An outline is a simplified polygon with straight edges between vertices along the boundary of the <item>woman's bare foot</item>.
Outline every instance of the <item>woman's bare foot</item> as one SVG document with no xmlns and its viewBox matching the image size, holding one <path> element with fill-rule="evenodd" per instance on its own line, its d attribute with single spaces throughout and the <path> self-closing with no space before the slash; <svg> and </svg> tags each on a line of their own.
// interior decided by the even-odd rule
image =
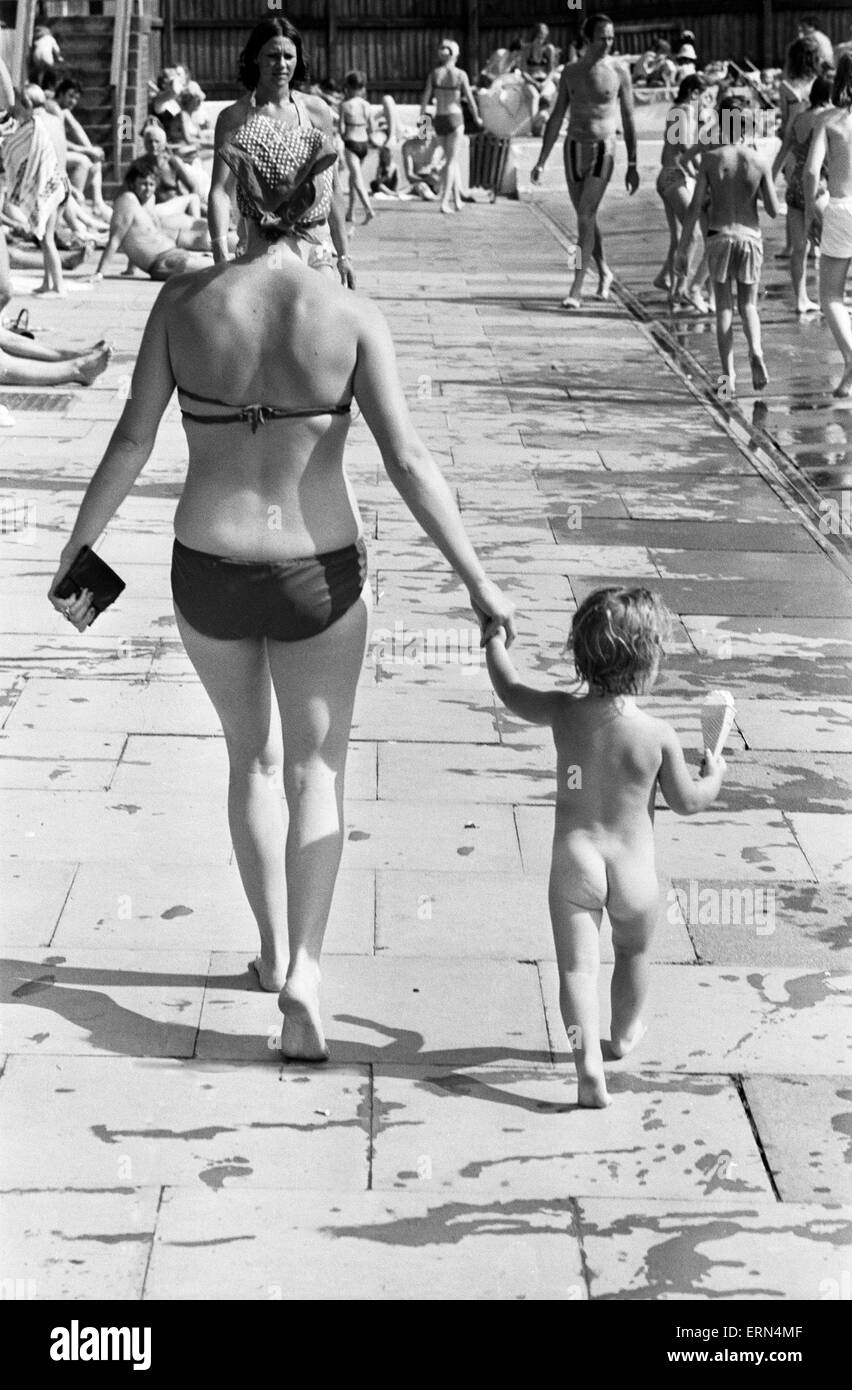
<svg viewBox="0 0 852 1390">
<path fill-rule="evenodd" d="M 611 1098 L 607 1091 L 605 1077 L 602 1071 L 578 1076 L 578 1105 L 583 1108 L 607 1108 L 611 1103 Z"/>
<path fill-rule="evenodd" d="M 629 1033 L 619 1036 L 613 1035 L 610 1041 L 610 1051 L 612 1056 L 617 1059 L 622 1058 L 632 1051 L 645 1034 L 647 1030 L 646 1026 L 640 1019 Z"/>
<path fill-rule="evenodd" d="M 609 300 L 610 296 L 611 288 L 614 278 L 613 274 L 607 266 L 600 275 L 598 289 L 596 295 L 597 300 Z"/>
<path fill-rule="evenodd" d="M 101 346 L 96 346 L 88 352 L 80 356 L 77 360 L 75 379 L 85 385 L 90 385 L 98 376 L 104 372 L 109 363 L 113 350 L 105 344 Z"/>
<path fill-rule="evenodd" d="M 820 311 L 820 304 L 807 298 L 806 298 L 797 304 L 796 311 L 798 315 L 803 315 L 808 313 Z"/>
<path fill-rule="evenodd" d="M 249 963 L 249 972 L 253 974 L 260 988 L 267 992 L 280 993 L 286 978 L 286 970 L 269 966 L 263 961 L 262 956 L 258 956 Z"/>
<path fill-rule="evenodd" d="M 765 363 L 762 357 L 758 355 L 755 355 L 750 358 L 753 388 L 758 391 L 765 389 L 769 382 L 768 374 L 766 368 Z"/>
<path fill-rule="evenodd" d="M 325 1040 L 320 1014 L 318 997 L 319 975 L 317 971 L 314 984 L 304 977 L 291 977 L 279 993 L 279 1007 L 283 1015 L 281 1035 L 281 1051 L 284 1057 L 296 1060 L 319 1062 L 328 1060 L 329 1052 Z"/>
<path fill-rule="evenodd" d="M 661 270 L 655 278 L 652 283 L 654 287 L 664 291 L 669 291 L 672 287 L 672 281 L 667 272 Z"/>
<path fill-rule="evenodd" d="M 456 211 L 455 207 L 451 205 L 442 203 L 440 207 L 441 214 L 451 215 L 455 215 Z"/>
<path fill-rule="evenodd" d="M 845 399 L 852 396 L 852 361 L 847 366 L 842 378 L 833 394 L 835 398 Z"/>
</svg>

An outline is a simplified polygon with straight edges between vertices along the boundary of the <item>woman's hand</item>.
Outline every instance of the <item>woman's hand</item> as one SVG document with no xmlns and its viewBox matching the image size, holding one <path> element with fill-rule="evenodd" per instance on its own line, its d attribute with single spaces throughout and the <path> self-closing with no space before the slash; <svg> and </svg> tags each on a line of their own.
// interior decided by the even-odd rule
<svg viewBox="0 0 852 1390">
<path fill-rule="evenodd" d="M 348 256 L 338 256 L 338 268 L 343 287 L 354 291 L 356 287 L 354 271 L 351 261 Z"/>
<path fill-rule="evenodd" d="M 51 585 L 48 595 L 49 600 L 54 608 L 59 612 L 82 633 L 96 618 L 96 610 L 91 606 L 92 592 L 84 589 L 77 596 L 63 599 L 56 596 L 55 589 L 69 568 L 72 561 L 63 558 Z"/>
<path fill-rule="evenodd" d="M 542 165 L 537 162 L 533 167 L 530 173 L 530 180 L 533 185 L 537 185 L 540 181 L 543 171 Z"/>
<path fill-rule="evenodd" d="M 469 591 L 472 606 L 480 624 L 481 632 L 481 645 L 485 645 L 491 636 L 495 635 L 501 626 L 506 631 L 506 646 L 510 646 L 516 635 L 515 616 L 515 606 L 493 582 L 485 580 L 477 586 Z"/>
</svg>

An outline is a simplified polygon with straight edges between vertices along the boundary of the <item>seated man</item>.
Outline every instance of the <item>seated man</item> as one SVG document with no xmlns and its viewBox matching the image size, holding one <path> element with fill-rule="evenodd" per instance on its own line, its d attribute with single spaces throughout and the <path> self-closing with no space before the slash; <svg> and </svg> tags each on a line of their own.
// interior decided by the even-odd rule
<svg viewBox="0 0 852 1390">
<path fill-rule="evenodd" d="M 140 269 L 155 280 L 164 280 L 182 272 L 209 267 L 212 263 L 210 253 L 179 244 L 181 238 L 195 239 L 195 232 L 179 232 L 177 237 L 167 232 L 158 221 L 155 199 L 156 177 L 152 170 L 138 162 L 131 165 L 125 177 L 125 189 L 115 201 L 108 242 L 103 252 L 94 278 L 101 279 L 116 252 L 124 251 L 132 268 Z"/>
<path fill-rule="evenodd" d="M 107 219 L 111 216 L 111 210 L 104 200 L 102 189 L 102 176 L 105 153 L 102 147 L 93 144 L 73 113 L 83 93 L 79 83 L 70 78 L 65 78 L 57 84 L 54 101 L 48 103 L 48 110 L 63 121 L 66 139 L 66 168 L 71 186 L 84 195 L 88 184 L 90 188 L 93 207 L 97 216 Z"/>
<path fill-rule="evenodd" d="M 442 168 L 445 161 L 444 150 L 430 128 L 424 135 L 419 134 L 405 141 L 402 146 L 401 151 L 404 172 L 409 184 L 408 196 L 413 195 L 429 201 L 434 200 L 441 186 Z"/>
</svg>

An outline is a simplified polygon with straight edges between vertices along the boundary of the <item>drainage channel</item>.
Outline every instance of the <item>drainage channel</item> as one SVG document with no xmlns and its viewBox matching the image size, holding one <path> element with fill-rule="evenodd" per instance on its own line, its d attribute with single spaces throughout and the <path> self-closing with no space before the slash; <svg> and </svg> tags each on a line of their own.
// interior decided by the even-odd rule
<svg viewBox="0 0 852 1390">
<path fill-rule="evenodd" d="M 754 467 L 773 492 L 791 508 L 814 541 L 846 578 L 852 581 L 852 539 L 831 534 L 825 529 L 826 501 L 802 473 L 793 459 L 768 432 L 749 422 L 735 402 L 722 402 L 715 396 L 713 380 L 700 362 L 673 335 L 667 325 L 652 316 L 616 276 L 612 288 L 618 300 L 634 320 L 652 347 L 663 357 L 691 394 Z M 540 204 L 532 202 L 526 205 L 568 252 L 576 253 L 576 245 L 553 216 Z"/>
</svg>

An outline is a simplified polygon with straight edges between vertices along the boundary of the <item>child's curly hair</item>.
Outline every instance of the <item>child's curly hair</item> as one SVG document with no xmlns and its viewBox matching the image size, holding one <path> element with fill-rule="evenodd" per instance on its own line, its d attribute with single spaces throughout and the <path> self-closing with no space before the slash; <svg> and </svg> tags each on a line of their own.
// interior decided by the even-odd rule
<svg viewBox="0 0 852 1390">
<path fill-rule="evenodd" d="M 643 587 L 631 588 L 606 588 L 594 591 L 581 604 L 573 618 L 569 642 L 578 676 L 593 690 L 610 695 L 642 693 L 649 685 L 663 652 L 661 648 L 671 629 L 671 616 L 657 595 Z"/>
</svg>

